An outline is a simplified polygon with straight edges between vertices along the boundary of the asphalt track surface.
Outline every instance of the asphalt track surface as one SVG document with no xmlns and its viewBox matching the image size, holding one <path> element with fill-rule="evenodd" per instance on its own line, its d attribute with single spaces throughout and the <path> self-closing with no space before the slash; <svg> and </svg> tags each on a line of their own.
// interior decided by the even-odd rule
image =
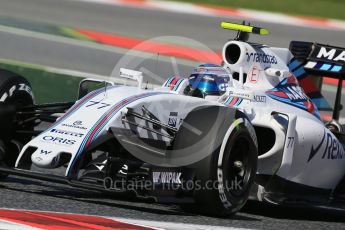
<svg viewBox="0 0 345 230">
<path fill-rule="evenodd" d="M 124 200 L 100 193 L 76 189 L 51 183 L 14 177 L 10 177 L 7 181 L 0 184 L 0 207 L 68 212 L 120 217 L 184 223 L 188 223 L 245 228 L 276 229 L 338 229 L 345 228 L 345 213 L 305 209 L 277 208 L 251 202 L 237 215 L 228 219 L 221 219 L 202 216 L 192 212 L 186 212 L 174 205 L 159 204 L 149 203 L 137 200 Z M 60 0 L 0 0 L 0 16 L 47 23 L 84 28 L 142 38 L 149 38 L 170 35 L 187 37 L 197 40 L 215 50 L 220 50 L 226 39 L 234 37 L 233 33 L 219 29 L 218 24 L 221 18 L 199 16 L 164 12 L 123 7 L 107 6 L 90 3 L 83 3 Z M 6 31 L 0 31 L 0 57 L 33 63 L 106 75 L 110 74 L 115 64 L 126 51 L 121 49 L 102 49 L 91 46 L 82 46 L 70 43 L 53 41 L 31 37 L 24 36 Z M 324 30 L 263 23 L 255 23 L 270 28 L 272 34 L 267 38 L 256 37 L 251 39 L 271 45 L 287 47 L 290 40 L 310 40 L 342 46 L 344 41 L 345 35 L 344 31 Z M 144 66 L 152 72 L 162 76 L 168 76 L 174 69 L 169 61 L 159 61 L 158 69 L 155 60 L 147 60 Z M 192 67 L 189 62 L 179 61 L 179 71 L 187 74 Z"/>
</svg>

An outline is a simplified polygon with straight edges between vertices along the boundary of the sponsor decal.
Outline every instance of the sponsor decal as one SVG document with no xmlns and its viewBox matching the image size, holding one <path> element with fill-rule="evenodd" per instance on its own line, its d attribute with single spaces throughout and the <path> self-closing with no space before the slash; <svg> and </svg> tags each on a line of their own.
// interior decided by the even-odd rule
<svg viewBox="0 0 345 230">
<path fill-rule="evenodd" d="M 279 101 L 304 110 L 312 114 L 318 118 L 320 119 L 320 114 L 317 108 L 307 95 L 305 93 L 303 89 L 299 86 L 297 81 L 295 77 L 291 73 L 288 78 L 283 79 L 276 87 L 270 90 L 266 91 L 266 95 L 274 99 Z"/>
<path fill-rule="evenodd" d="M 226 91 L 229 86 L 228 83 L 223 83 L 219 84 L 218 88 L 219 88 L 220 91 Z"/>
<path fill-rule="evenodd" d="M 224 156 L 225 144 L 223 144 L 227 142 L 223 142 L 222 147 L 221 145 L 220 151 L 218 156 L 217 169 L 218 192 L 219 197 L 224 207 L 227 209 L 231 208 L 232 206 L 226 195 L 225 190 L 223 172 L 223 162 Z M 237 118 L 239 119 L 234 120 L 230 127 L 229 128 L 226 135 L 230 136 L 233 131 L 238 128 L 240 124 L 244 123 L 244 126 L 246 121 L 246 120 L 242 118 Z"/>
<path fill-rule="evenodd" d="M 178 112 L 170 112 L 169 118 L 168 121 L 168 125 L 175 127 L 176 127 L 177 122 L 177 118 Z"/>
<path fill-rule="evenodd" d="M 213 66 L 204 66 L 198 67 L 194 69 L 193 70 L 192 75 L 206 74 L 215 75 L 221 75 L 228 76 L 228 74 L 224 68 L 220 66 L 216 66 L 217 65 Z M 209 78 L 211 79 L 206 79 L 204 80 L 208 80 L 212 81 L 213 79 Z M 190 77 L 190 78 L 191 79 L 193 76 Z"/>
<path fill-rule="evenodd" d="M 203 78 L 204 80 L 209 81 L 215 81 L 215 79 L 208 75 L 205 75 Z"/>
<path fill-rule="evenodd" d="M 22 91 L 26 91 L 27 92 L 31 95 L 34 95 L 32 93 L 32 89 L 30 88 L 31 87 L 25 84 L 21 83 L 20 85 L 19 83 L 19 87 L 18 90 Z"/>
<path fill-rule="evenodd" d="M 278 63 L 276 58 L 275 56 L 263 53 L 246 53 L 247 58 L 247 62 L 268 63 L 266 64 L 276 64 Z"/>
<path fill-rule="evenodd" d="M 101 109 L 106 108 L 112 105 L 111 104 L 95 101 L 91 101 L 91 99 L 85 107 L 95 107 L 97 109 Z"/>
<path fill-rule="evenodd" d="M 277 95 L 279 94 L 282 97 L 290 100 L 293 102 L 298 102 L 305 101 L 309 100 L 308 96 L 306 95 L 301 87 L 297 86 L 287 86 L 283 87 L 280 87 Z M 274 96 L 274 93 L 273 94 Z"/>
<path fill-rule="evenodd" d="M 153 183 L 168 184 L 182 184 L 181 180 L 180 176 L 181 178 L 182 173 L 178 172 L 152 172 Z"/>
<path fill-rule="evenodd" d="M 43 155 L 47 155 L 51 153 L 52 153 L 52 151 L 44 150 L 40 150 L 40 154 Z"/>
<path fill-rule="evenodd" d="M 317 58 L 322 59 L 327 59 L 333 61 L 340 61 L 345 63 L 345 50 L 341 50 L 333 48 L 321 47 L 320 48 L 318 52 L 317 57 Z"/>
<path fill-rule="evenodd" d="M 198 67 L 200 68 L 196 68 L 195 71 L 196 72 L 207 72 L 208 70 L 207 69 L 203 67 Z"/>
<path fill-rule="evenodd" d="M 233 97 L 244 98 L 242 99 L 252 100 L 253 95 L 252 92 L 253 91 L 241 90 L 240 89 L 233 91 L 229 91 L 229 95 L 231 95 Z"/>
<path fill-rule="evenodd" d="M 83 124 L 82 121 L 78 121 L 80 120 L 73 122 L 73 125 L 79 126 Z"/>
<path fill-rule="evenodd" d="M 74 145 L 76 141 L 71 139 L 57 137 L 51 136 L 45 136 L 41 139 L 44 141 L 49 142 L 56 144 L 69 145 Z"/>
<path fill-rule="evenodd" d="M 86 130 L 87 128 L 83 126 L 83 122 L 79 120 L 75 121 L 71 124 L 65 124 L 65 123 L 61 125 L 63 126 L 77 129 Z"/>
<path fill-rule="evenodd" d="M 31 95 L 32 98 L 33 96 L 32 91 L 30 87 L 31 86 L 29 86 L 25 84 L 21 83 L 22 84 L 15 85 L 13 86 L 6 92 L 0 97 L 0 102 L 2 102 L 6 101 L 7 98 L 12 96 L 13 95 L 15 91 L 25 91 Z"/>
<path fill-rule="evenodd" d="M 120 76 L 121 76 L 125 78 L 133 79 L 134 81 L 135 77 L 136 76 L 133 76 L 132 72 L 131 74 L 132 70 L 131 72 L 123 71 L 120 70 Z"/>
<path fill-rule="evenodd" d="M 124 175 L 127 175 L 128 173 L 128 168 L 129 168 L 127 164 L 124 164 L 120 170 L 117 172 Z M 106 163 L 105 161 L 104 163 Z"/>
<path fill-rule="evenodd" d="M 259 74 L 259 71 L 257 67 L 255 66 L 254 66 L 251 71 L 249 77 L 249 81 L 254 84 L 257 83 Z"/>
<path fill-rule="evenodd" d="M 223 182 L 223 172 L 221 168 L 219 166 L 217 170 L 218 184 L 218 189 L 219 197 L 223 205 L 226 209 L 228 209 L 232 207 L 231 203 L 229 202 L 227 197 L 225 193 L 225 190 Z"/>
<path fill-rule="evenodd" d="M 299 101 L 308 100 L 308 97 L 304 92 L 301 87 L 297 86 L 288 86 L 284 88 L 281 89 L 286 93 L 290 100 L 295 101 Z"/>
<path fill-rule="evenodd" d="M 266 96 L 262 95 L 254 95 L 253 97 L 253 101 L 256 102 L 262 103 L 266 103 Z"/>
<path fill-rule="evenodd" d="M 77 137 L 81 137 L 85 135 L 81 133 L 79 133 L 68 131 L 57 129 L 52 129 L 50 132 L 59 134 L 72 136 Z"/>
<path fill-rule="evenodd" d="M 309 156 L 308 161 L 308 162 L 312 160 L 318 153 L 322 153 L 321 159 L 335 160 L 344 159 L 345 157 L 345 152 L 343 146 L 335 136 L 329 132 L 324 131 L 323 137 L 322 138 L 319 144 L 314 148 L 314 145 L 312 145 Z M 320 147 L 324 146 L 324 148 Z"/>
</svg>

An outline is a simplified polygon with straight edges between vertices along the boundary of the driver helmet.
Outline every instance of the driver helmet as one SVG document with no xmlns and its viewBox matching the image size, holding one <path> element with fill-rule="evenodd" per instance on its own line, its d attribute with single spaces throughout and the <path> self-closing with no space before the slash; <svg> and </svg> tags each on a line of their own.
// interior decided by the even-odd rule
<svg viewBox="0 0 345 230">
<path fill-rule="evenodd" d="M 209 96 L 216 96 L 217 98 L 226 92 L 230 79 L 229 73 L 222 67 L 217 65 L 211 64 L 203 64 L 194 69 L 192 73 L 188 78 L 189 82 L 188 86 L 185 88 L 184 93 L 187 95 L 196 97 L 205 98 Z"/>
</svg>

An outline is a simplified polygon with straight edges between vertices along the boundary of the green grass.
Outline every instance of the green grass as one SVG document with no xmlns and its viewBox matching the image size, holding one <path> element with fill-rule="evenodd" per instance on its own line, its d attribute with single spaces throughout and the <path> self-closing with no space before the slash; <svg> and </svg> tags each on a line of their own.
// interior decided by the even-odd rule
<svg viewBox="0 0 345 230">
<path fill-rule="evenodd" d="M 16 62 L 11 63 L 11 61 L 0 60 L 0 68 L 6 69 L 14 72 L 24 77 L 31 83 L 34 95 L 35 95 L 36 103 L 62 102 L 75 101 L 77 96 L 78 89 L 79 83 L 83 78 L 60 74 L 49 72 L 38 66 Z"/>
<path fill-rule="evenodd" d="M 289 14 L 294 15 L 313 16 L 315 17 L 332 18 L 345 20 L 345 0 L 174 0 L 177 1 L 188 2 L 205 4 L 222 6 L 238 8 L 243 8 L 259 10 L 275 12 L 280 12 Z"/>
</svg>

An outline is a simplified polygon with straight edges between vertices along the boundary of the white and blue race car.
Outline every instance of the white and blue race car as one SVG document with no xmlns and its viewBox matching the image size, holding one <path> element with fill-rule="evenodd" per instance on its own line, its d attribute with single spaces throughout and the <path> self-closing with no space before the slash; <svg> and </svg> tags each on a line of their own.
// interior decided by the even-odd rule
<svg viewBox="0 0 345 230">
<path fill-rule="evenodd" d="M 133 194 L 138 197 L 162 201 L 173 198 L 177 202 L 187 200 L 196 204 L 197 210 L 210 215 L 225 216 L 240 210 L 249 198 L 276 204 L 323 206 L 337 206 L 345 197 L 345 152 L 343 148 L 345 131 L 338 121 L 339 117 L 342 80 L 345 76 L 345 49 L 306 42 L 291 42 L 290 49 L 269 47 L 264 45 L 248 42 L 249 33 L 268 34 L 267 29 L 224 22 L 221 27 L 238 31 L 237 37 L 223 45 L 223 63 L 199 65 L 188 78 L 177 76 L 168 79 L 161 88 L 147 89 L 142 87 L 143 73 L 122 68 L 118 76 L 139 82 L 137 87 L 120 85 L 106 81 L 94 91 L 87 86 L 97 81 L 90 79 L 83 80 L 80 85 L 78 101 L 70 103 L 35 104 L 30 84 L 25 78 L 4 70 L 0 70 L 0 143 L 1 177 L 5 179 L 10 174 L 68 184 L 73 186 L 124 194 Z M 326 124 L 321 120 L 319 111 L 327 104 L 314 83 L 319 80 L 313 75 L 326 75 L 340 80 L 332 121 Z M 41 123 L 50 123 L 49 127 L 42 129 Z"/>
</svg>

